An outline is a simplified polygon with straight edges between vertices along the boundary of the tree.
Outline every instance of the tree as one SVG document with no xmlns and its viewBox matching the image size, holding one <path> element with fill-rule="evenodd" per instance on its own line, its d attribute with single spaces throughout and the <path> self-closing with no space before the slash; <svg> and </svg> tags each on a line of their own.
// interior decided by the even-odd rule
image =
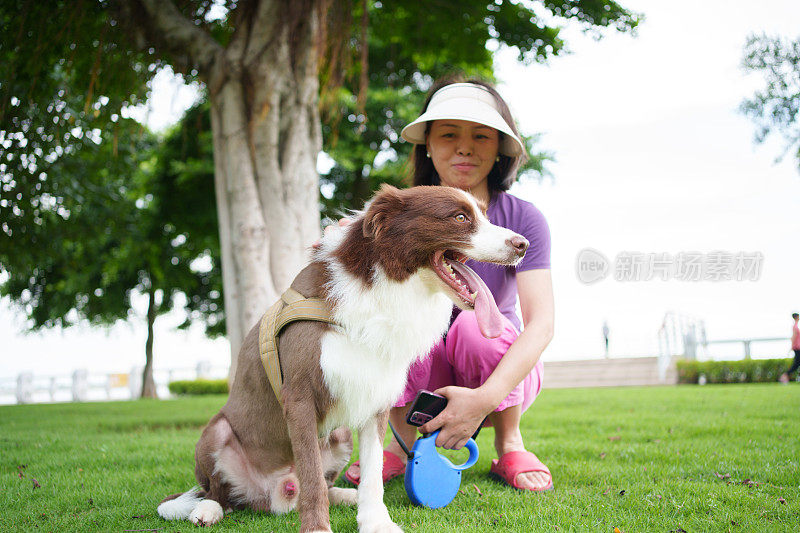
<svg viewBox="0 0 800 533">
<path fill-rule="evenodd" d="M 762 35 L 750 35 L 744 48 L 743 66 L 747 70 L 761 74 L 767 85 L 741 104 L 740 110 L 754 121 L 758 128 L 755 138 L 758 143 L 763 142 L 772 132 L 782 136 L 786 143 L 784 154 L 792 149 L 800 165 L 800 122 L 797 117 L 800 112 L 800 38 L 793 41 L 785 38 Z"/>
<path fill-rule="evenodd" d="M 153 375 L 154 322 L 157 316 L 173 309 L 178 293 L 186 294 L 189 316 L 184 325 L 203 314 L 205 324 L 211 322 L 210 334 L 221 330 L 212 323 L 219 322 L 221 281 L 218 268 L 214 269 L 214 256 L 219 256 L 213 193 L 213 170 L 203 163 L 210 160 L 210 153 L 194 158 L 191 143 L 203 145 L 196 137 L 185 138 L 185 128 L 177 130 L 156 148 L 155 138 L 131 119 L 119 119 L 116 129 L 98 137 L 84 136 L 80 144 L 72 143 L 70 156 L 41 161 L 36 168 L 38 182 L 49 190 L 29 203 L 23 195 L 0 199 L 3 227 L 0 243 L 0 268 L 8 275 L 0 293 L 8 296 L 25 311 L 31 329 L 56 326 L 67 327 L 87 318 L 91 324 L 109 325 L 132 316 L 131 295 L 135 291 L 147 296 L 145 360 L 141 396 L 156 397 Z M 5 172 L 0 175 L 3 191 L 14 188 L 14 179 Z M 207 263 L 200 269 L 196 265 L 199 259 Z M 175 156 L 182 151 L 184 156 L 177 162 Z M 184 124 L 192 120 L 191 111 Z"/>
<path fill-rule="evenodd" d="M 323 143 L 319 107 L 355 98 L 356 110 L 366 109 L 366 89 L 380 86 L 382 79 L 402 97 L 407 87 L 422 92 L 433 74 L 447 65 L 479 64 L 484 71 L 490 63 L 489 40 L 517 47 L 522 61 L 542 61 L 563 51 L 558 25 L 572 20 L 590 32 L 607 25 L 623 32 L 635 27 L 639 19 L 612 0 L 561 2 L 542 0 L 524 5 L 505 1 L 423 2 L 328 0 L 104 0 L 77 5 L 61 0 L 42 2 L 19 0 L 5 4 L 0 16 L 4 26 L 2 56 L 6 66 L 0 91 L 0 128 L 13 143 L 10 158 L 29 152 L 21 140 L 31 136 L 50 139 L 53 119 L 62 129 L 74 121 L 91 128 L 142 97 L 142 83 L 164 64 L 206 85 L 211 117 L 227 331 L 232 348 L 231 376 L 235 374 L 236 354 L 246 332 L 305 262 L 306 247 L 319 235 L 316 159 Z M 41 141 L 40 157 L 48 157 L 64 142 L 55 131 L 55 140 Z M 383 55 L 383 67 L 369 68 L 372 42 Z M 86 100 L 82 107 L 59 107 L 76 94 Z M 352 165 L 351 177 L 359 163 L 375 166 L 371 153 Z M 345 124 L 360 131 L 363 111 Z M 52 72 L 62 73 L 64 86 L 47 77 Z M 392 118 L 386 108 L 367 119 Z M 31 119 L 19 113 L 21 107 L 36 110 Z M 354 78 L 359 84 L 343 85 Z"/>
</svg>

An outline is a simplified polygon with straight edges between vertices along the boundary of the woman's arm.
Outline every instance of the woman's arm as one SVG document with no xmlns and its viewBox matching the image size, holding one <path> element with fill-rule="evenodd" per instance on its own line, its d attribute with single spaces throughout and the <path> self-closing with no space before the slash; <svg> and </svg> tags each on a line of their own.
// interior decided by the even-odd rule
<svg viewBox="0 0 800 533">
<path fill-rule="evenodd" d="M 447 448 L 457 449 L 463 446 L 487 415 L 492 412 L 513 389 L 530 373 L 553 336 L 554 324 L 554 302 L 551 273 L 550 269 L 536 269 L 517 273 L 518 292 L 523 321 L 525 328 L 503 357 L 494 371 L 484 384 L 475 389 L 452 386 L 435 391 L 448 397 L 448 408 L 420 429 L 427 433 L 443 428 L 436 443 Z"/>
<path fill-rule="evenodd" d="M 490 401 L 491 408 L 487 413 L 495 409 L 502 401 L 532 370 L 539 360 L 542 353 L 552 339 L 554 330 L 554 302 L 551 273 L 550 269 L 537 269 L 517 273 L 517 282 L 524 329 L 520 335 L 500 361 L 494 372 L 478 390 Z"/>
</svg>

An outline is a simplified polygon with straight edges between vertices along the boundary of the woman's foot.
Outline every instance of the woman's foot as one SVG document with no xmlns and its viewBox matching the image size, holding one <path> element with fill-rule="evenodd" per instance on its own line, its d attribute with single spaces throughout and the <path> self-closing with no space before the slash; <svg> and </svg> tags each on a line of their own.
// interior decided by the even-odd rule
<svg viewBox="0 0 800 533">
<path fill-rule="evenodd" d="M 406 458 L 405 454 L 397 455 L 384 449 L 383 456 L 382 479 L 384 484 L 393 479 L 405 473 L 406 463 Z M 356 461 L 345 471 L 344 476 L 345 480 L 356 486 L 360 485 L 360 462 Z"/>
<path fill-rule="evenodd" d="M 514 479 L 514 483 L 509 483 L 517 488 L 534 491 L 542 491 L 547 490 L 552 487 L 552 475 L 547 472 L 539 471 L 524 471 L 517 474 Z M 502 453 L 498 451 L 498 456 L 501 460 L 508 452 L 528 452 L 522 447 L 521 449 L 511 450 Z"/>
<path fill-rule="evenodd" d="M 495 429 L 495 449 L 500 460 L 509 452 L 526 452 L 519 426 L 519 422 L 522 414 L 521 406 L 517 405 L 508 408 L 502 411 L 496 411 L 490 415 L 490 419 Z M 534 491 L 543 491 L 552 487 L 552 476 L 549 472 L 537 471 L 524 471 L 517 474 L 513 480 L 506 480 L 513 486 L 522 489 Z"/>
</svg>

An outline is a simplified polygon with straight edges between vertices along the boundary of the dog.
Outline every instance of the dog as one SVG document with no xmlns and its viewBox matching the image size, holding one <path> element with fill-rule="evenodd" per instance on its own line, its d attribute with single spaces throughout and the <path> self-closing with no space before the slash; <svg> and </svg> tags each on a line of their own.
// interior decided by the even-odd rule
<svg viewBox="0 0 800 533">
<path fill-rule="evenodd" d="M 280 332 L 280 365 L 284 377 L 279 399 L 271 388 L 259 355 L 259 326 L 249 332 L 239 354 L 239 363 L 227 403 L 205 428 L 195 449 L 197 489 L 164 498 L 157 512 L 165 519 L 189 519 L 198 525 L 211 525 L 222 519 L 225 511 L 245 507 L 281 514 L 297 507 L 303 532 L 330 531 L 329 503 L 357 505 L 357 522 L 361 533 L 395 532 L 402 531 L 391 519 L 383 501 L 382 448 L 389 410 L 402 392 L 410 364 L 429 352 L 449 327 L 453 302 L 462 309 L 475 310 L 482 333 L 489 338 L 501 334 L 501 315 L 486 285 L 463 262 L 468 259 L 514 266 L 526 252 L 528 241 L 510 230 L 492 225 L 485 216 L 485 208 L 473 196 L 459 189 L 441 186 L 420 186 L 403 190 L 385 185 L 350 224 L 327 234 L 313 253 L 311 263 L 298 274 L 290 287 L 305 297 L 324 298 L 335 324 L 307 321 L 293 322 Z M 361 479 L 358 489 L 332 487 L 349 460 L 352 452 L 351 427 L 359 431 Z"/>
</svg>

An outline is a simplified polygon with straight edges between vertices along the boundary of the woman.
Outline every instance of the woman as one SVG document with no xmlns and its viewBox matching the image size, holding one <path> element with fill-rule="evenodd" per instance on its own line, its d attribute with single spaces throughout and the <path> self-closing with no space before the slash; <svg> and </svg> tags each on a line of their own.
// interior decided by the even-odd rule
<svg viewBox="0 0 800 533">
<path fill-rule="evenodd" d="M 406 390 L 390 413 L 390 420 L 405 442 L 415 441 L 417 428 L 404 423 L 405 412 L 419 389 L 428 389 L 448 398 L 447 409 L 419 429 L 426 433 L 441 429 L 436 444 L 449 449 L 460 449 L 488 415 L 488 425 L 494 426 L 497 460 L 493 461 L 491 472 L 513 487 L 533 491 L 552 489 L 552 477 L 547 467 L 525 448 L 520 430 L 520 416 L 531 404 L 541 388 L 543 373 L 540 357 L 553 335 L 553 297 L 550 270 L 550 239 L 548 226 L 542 214 L 531 204 L 505 193 L 516 178 L 516 170 L 526 154 L 508 107 L 493 87 L 485 82 L 472 80 L 466 83 L 438 82 L 431 90 L 420 117 L 402 130 L 402 138 L 416 145 L 413 152 L 413 185 L 443 185 L 467 190 L 488 205 L 488 217 L 491 222 L 522 234 L 531 244 L 525 258 L 516 268 L 470 262 L 470 266 L 485 280 L 505 318 L 504 333 L 497 339 L 486 339 L 480 334 L 473 312 L 459 312 L 446 336 L 427 357 L 413 365 L 409 372 Z M 394 438 L 384 453 L 384 482 L 404 472 L 406 456 Z M 344 475 L 356 485 L 359 480 L 359 463 L 354 463 Z M 525 330 L 519 334 L 520 324 L 514 308 L 518 296 Z"/>
</svg>

